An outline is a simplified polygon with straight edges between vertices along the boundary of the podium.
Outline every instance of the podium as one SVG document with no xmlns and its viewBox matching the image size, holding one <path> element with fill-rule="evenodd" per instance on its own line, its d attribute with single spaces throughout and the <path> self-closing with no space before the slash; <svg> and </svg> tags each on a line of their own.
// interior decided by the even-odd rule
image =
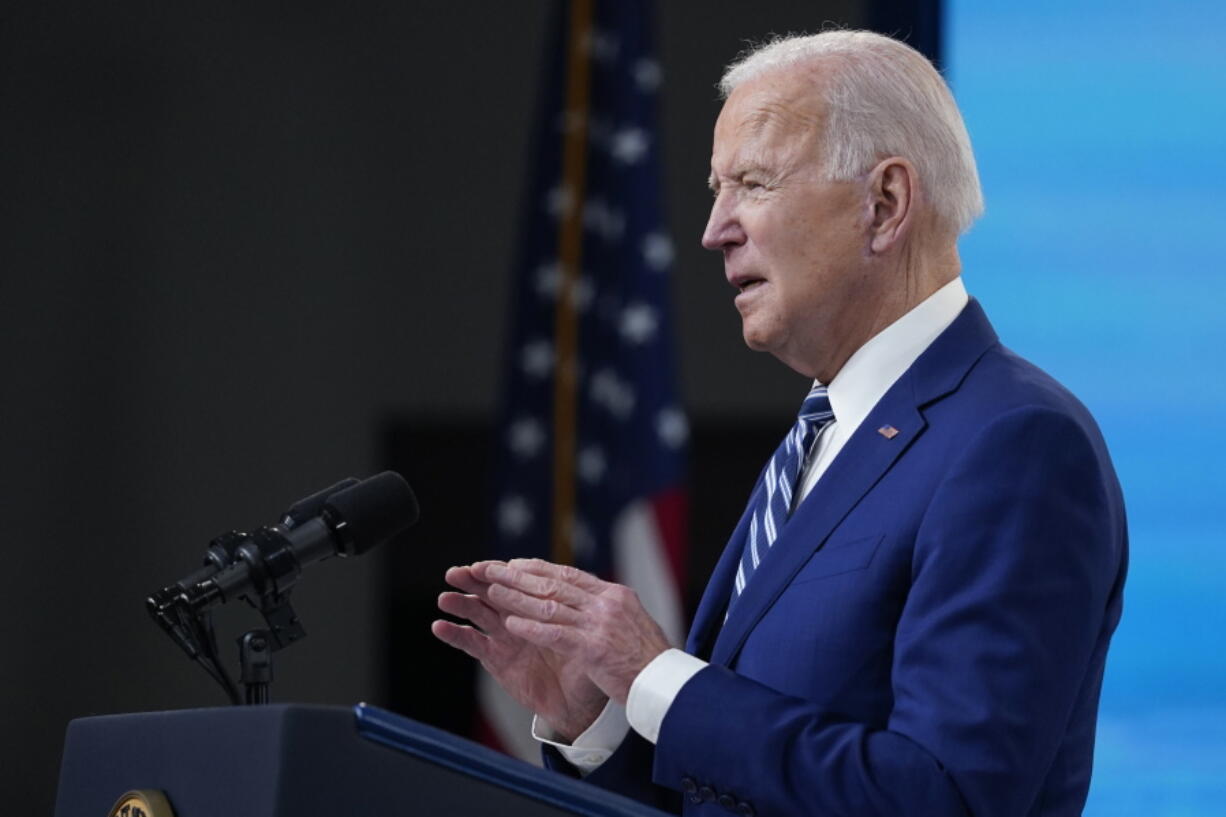
<svg viewBox="0 0 1226 817">
<path fill-rule="evenodd" d="M 106 817 L 117 800 L 129 790 L 157 790 L 165 795 L 176 817 L 311 817 L 315 815 L 368 814 L 384 817 L 419 815 L 522 817 L 573 815 L 596 817 L 661 817 L 664 812 L 560 774 L 549 772 L 450 734 L 375 707 L 360 704 L 353 708 L 297 705 L 267 705 L 89 717 L 72 721 L 68 727 L 57 795 L 55 817 Z"/>
</svg>

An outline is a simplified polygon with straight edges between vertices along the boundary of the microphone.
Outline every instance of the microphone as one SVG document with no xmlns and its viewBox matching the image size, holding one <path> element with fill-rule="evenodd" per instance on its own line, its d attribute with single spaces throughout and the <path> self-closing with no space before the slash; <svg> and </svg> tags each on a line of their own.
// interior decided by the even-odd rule
<svg viewBox="0 0 1226 817">
<path fill-rule="evenodd" d="M 398 473 L 387 471 L 361 481 L 348 478 L 292 504 L 277 524 L 248 533 L 232 531 L 214 539 L 207 550 L 204 567 L 176 583 L 151 594 L 146 600 L 147 611 L 177 644 L 224 688 L 232 703 L 239 703 L 238 689 L 219 658 L 210 608 L 242 597 L 263 615 L 268 628 L 251 630 L 240 639 L 241 680 L 246 690 L 246 703 L 266 703 L 272 673 L 271 654 L 307 635 L 290 604 L 289 594 L 305 566 L 331 557 L 358 556 L 417 522 L 419 505 L 408 483 Z"/>
<path fill-rule="evenodd" d="M 348 477 L 339 482 L 299 500 L 282 513 L 281 526 L 287 528 L 291 528 L 318 515 L 323 511 L 326 501 L 335 494 L 359 484 L 359 479 Z"/>
<path fill-rule="evenodd" d="M 205 554 L 203 567 L 177 582 L 174 587 L 183 593 L 233 564 L 239 558 L 235 553 L 247 535 L 232 530 L 212 540 Z M 359 480 L 348 477 L 294 503 L 282 513 L 281 520 L 276 527 L 285 532 L 321 514 L 327 501 L 332 495 L 359 484 Z"/>
<path fill-rule="evenodd" d="M 187 604 L 195 613 L 242 596 L 259 608 L 259 599 L 284 596 L 295 583 L 306 565 L 334 556 L 345 557 L 360 555 L 415 523 L 419 515 L 417 500 L 407 482 L 398 473 L 387 471 L 350 486 L 319 500 L 321 492 L 292 506 L 281 524 L 260 529 L 249 534 L 237 534 L 238 541 L 233 542 L 233 562 L 199 582 L 181 588 Z"/>
</svg>

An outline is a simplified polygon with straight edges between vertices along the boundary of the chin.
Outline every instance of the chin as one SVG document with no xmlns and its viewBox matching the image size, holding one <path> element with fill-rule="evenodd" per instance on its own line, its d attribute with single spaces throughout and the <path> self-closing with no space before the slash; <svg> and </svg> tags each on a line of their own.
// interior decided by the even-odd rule
<svg viewBox="0 0 1226 817">
<path fill-rule="evenodd" d="M 761 352 L 772 352 L 775 345 L 769 335 L 747 324 L 743 328 L 743 340 L 747 347 L 754 351 Z"/>
<path fill-rule="evenodd" d="M 742 338 L 747 347 L 755 351 L 771 353 L 779 347 L 783 338 L 785 326 L 778 318 L 778 313 L 769 308 L 769 304 L 755 303 L 741 311 L 742 327 Z"/>
<path fill-rule="evenodd" d="M 790 369 L 810 379 L 817 377 L 816 368 L 807 360 L 797 356 L 794 350 L 790 350 L 783 345 L 778 338 L 754 329 L 748 325 L 743 327 L 743 339 L 747 347 L 756 352 L 764 352 L 770 354 Z"/>
<path fill-rule="evenodd" d="M 742 333 L 743 340 L 747 347 L 755 351 L 764 351 L 759 334 L 755 330 L 748 322 L 743 322 Z"/>
</svg>

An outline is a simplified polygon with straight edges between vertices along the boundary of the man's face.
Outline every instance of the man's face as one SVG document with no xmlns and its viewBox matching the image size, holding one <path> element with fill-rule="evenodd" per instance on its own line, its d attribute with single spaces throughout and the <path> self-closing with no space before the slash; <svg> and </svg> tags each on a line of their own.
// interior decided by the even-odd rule
<svg viewBox="0 0 1226 817">
<path fill-rule="evenodd" d="M 768 351 L 798 372 L 827 381 L 864 340 L 862 328 L 873 321 L 871 278 L 866 275 L 867 230 L 871 217 L 863 183 L 823 181 L 819 143 L 824 113 L 811 73 L 784 70 L 772 72 L 740 85 L 728 98 L 715 125 L 711 181 L 716 197 L 703 238 L 704 247 L 723 252 L 727 280 L 739 291 L 734 302 L 742 317 L 744 342 L 755 350 Z"/>
</svg>

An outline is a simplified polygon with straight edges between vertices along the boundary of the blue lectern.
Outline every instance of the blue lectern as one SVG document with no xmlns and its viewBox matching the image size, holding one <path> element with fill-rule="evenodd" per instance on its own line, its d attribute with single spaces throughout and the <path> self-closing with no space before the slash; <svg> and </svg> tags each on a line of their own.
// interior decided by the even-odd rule
<svg viewBox="0 0 1226 817">
<path fill-rule="evenodd" d="M 576 815 L 595 817 L 661 817 L 662 812 L 579 781 L 540 769 L 442 731 L 364 704 L 353 708 L 294 705 L 269 705 L 88 717 L 69 723 L 57 796 L 56 817 L 106 817 L 120 796 L 133 789 L 163 792 L 176 817 L 306 817 L 343 814 L 398 815 L 496 815 L 500 817 Z"/>
</svg>

